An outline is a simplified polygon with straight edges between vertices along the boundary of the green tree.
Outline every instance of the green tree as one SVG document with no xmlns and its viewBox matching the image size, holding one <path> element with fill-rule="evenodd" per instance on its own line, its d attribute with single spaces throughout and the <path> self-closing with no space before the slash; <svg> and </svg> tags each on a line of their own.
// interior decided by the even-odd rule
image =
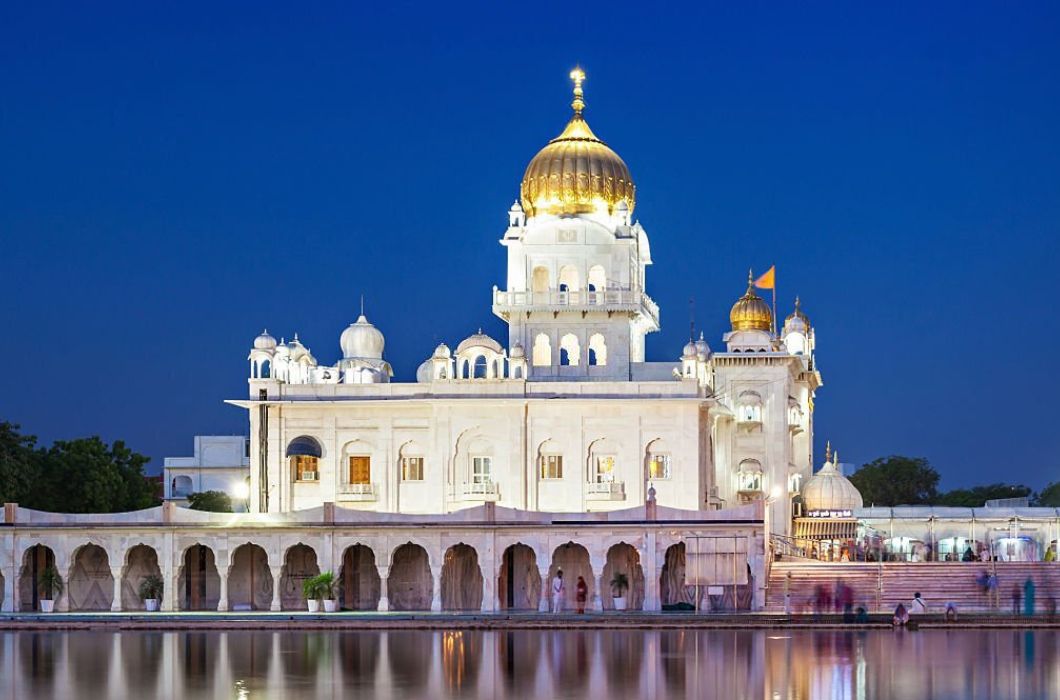
<svg viewBox="0 0 1060 700">
<path fill-rule="evenodd" d="M 888 506 L 926 504 L 933 503 L 937 500 L 939 476 L 926 459 L 894 455 L 875 460 L 864 465 L 850 477 L 851 482 L 859 489 L 866 505 Z"/>
<path fill-rule="evenodd" d="M 19 425 L 0 420 L 0 502 L 15 502 L 27 505 L 31 494 L 39 482 L 40 462 L 40 451 L 36 447 L 36 437 L 19 434 Z"/>
<path fill-rule="evenodd" d="M 187 498 L 189 504 L 189 508 L 196 510 L 214 512 L 223 512 L 227 513 L 232 512 L 232 504 L 230 496 L 224 492 L 211 490 L 189 494 Z"/>
<path fill-rule="evenodd" d="M 44 454 L 42 483 L 47 487 L 46 492 L 36 494 L 34 507 L 56 512 L 89 513 L 121 512 L 147 508 L 157 503 L 152 487 L 144 478 L 143 469 L 149 458 L 132 451 L 121 441 L 115 441 L 110 447 L 97 436 L 66 441 L 57 441 Z"/>
<path fill-rule="evenodd" d="M 1035 503 L 1040 506 L 1051 507 L 1060 507 L 1060 481 L 1056 481 L 1046 486 L 1038 495 Z"/>
<path fill-rule="evenodd" d="M 991 485 L 978 486 L 966 489 L 955 489 L 941 494 L 935 503 L 939 505 L 965 507 L 983 507 L 987 500 L 1010 498 L 1029 497 L 1033 493 L 1031 488 L 1023 485 L 996 483 Z"/>
</svg>

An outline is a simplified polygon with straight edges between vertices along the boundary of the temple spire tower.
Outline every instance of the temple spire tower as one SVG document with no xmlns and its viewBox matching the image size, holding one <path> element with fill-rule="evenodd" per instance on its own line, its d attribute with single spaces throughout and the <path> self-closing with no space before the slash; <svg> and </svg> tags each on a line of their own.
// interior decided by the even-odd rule
<svg viewBox="0 0 1060 700">
<path fill-rule="evenodd" d="M 529 359 L 528 378 L 532 380 L 617 380 L 634 378 L 636 365 L 644 361 L 644 336 L 659 329 L 659 310 L 645 291 L 646 269 L 651 263 L 648 235 L 632 215 L 636 202 L 636 189 L 628 167 L 618 154 L 596 136 L 585 120 L 585 73 L 578 67 L 569 74 L 573 84 L 572 114 L 564 130 L 536 154 L 527 167 L 520 187 L 520 199 L 509 210 L 509 226 L 501 241 L 508 251 L 507 284 L 493 291 L 493 312 L 509 324 L 509 348 L 524 347 Z"/>
</svg>

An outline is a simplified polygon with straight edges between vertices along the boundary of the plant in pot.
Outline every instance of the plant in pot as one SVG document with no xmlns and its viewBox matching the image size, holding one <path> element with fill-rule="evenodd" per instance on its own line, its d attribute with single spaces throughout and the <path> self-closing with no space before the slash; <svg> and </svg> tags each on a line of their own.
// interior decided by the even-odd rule
<svg viewBox="0 0 1060 700">
<path fill-rule="evenodd" d="M 320 587 L 320 594 L 323 600 L 324 611 L 328 613 L 337 611 L 338 603 L 335 594 L 336 580 L 333 572 L 327 571 L 318 575 L 316 579 Z"/>
<path fill-rule="evenodd" d="M 159 610 L 161 600 L 163 593 L 164 583 L 161 576 L 154 574 L 150 574 L 141 581 L 138 591 L 141 598 L 144 602 L 146 611 L 151 612 L 155 612 Z"/>
<path fill-rule="evenodd" d="M 610 583 L 612 589 L 614 609 L 619 611 L 627 609 L 627 602 L 626 593 L 629 587 L 629 583 L 628 576 L 624 573 L 619 572 L 615 573 Z"/>
<path fill-rule="evenodd" d="M 54 608 L 54 598 L 62 595 L 64 591 L 64 583 L 62 578 L 57 569 L 53 565 L 45 568 L 41 573 L 38 580 L 38 585 L 40 596 L 40 607 L 42 612 L 49 613 L 53 612 Z"/>
<path fill-rule="evenodd" d="M 323 591 L 317 576 L 306 579 L 303 583 L 302 591 L 307 604 L 308 612 L 314 613 L 319 612 Z"/>
</svg>

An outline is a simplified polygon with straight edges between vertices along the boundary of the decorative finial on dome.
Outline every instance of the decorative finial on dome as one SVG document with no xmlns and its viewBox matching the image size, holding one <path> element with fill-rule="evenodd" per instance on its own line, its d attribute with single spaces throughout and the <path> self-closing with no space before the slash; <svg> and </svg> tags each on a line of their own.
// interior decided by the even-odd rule
<svg viewBox="0 0 1060 700">
<path fill-rule="evenodd" d="M 830 463 L 832 460 L 832 450 L 830 440 L 826 442 L 826 450 L 825 459 L 826 463 Z"/>
<path fill-rule="evenodd" d="M 580 67 L 576 67 L 570 72 L 570 77 L 574 84 L 573 94 L 574 98 L 571 104 L 576 116 L 580 116 L 584 108 L 585 104 L 583 97 L 583 91 L 582 84 L 586 77 L 584 72 Z"/>
<path fill-rule="evenodd" d="M 360 316 L 364 317 L 364 295 L 363 292 L 360 296 Z"/>
</svg>

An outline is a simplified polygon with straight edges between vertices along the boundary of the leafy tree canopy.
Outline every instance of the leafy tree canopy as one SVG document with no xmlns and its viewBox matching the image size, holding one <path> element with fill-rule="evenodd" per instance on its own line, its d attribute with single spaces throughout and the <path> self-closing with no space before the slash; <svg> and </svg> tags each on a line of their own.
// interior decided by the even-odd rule
<svg viewBox="0 0 1060 700">
<path fill-rule="evenodd" d="M 1039 494 L 1036 501 L 1037 505 L 1049 507 L 1060 507 L 1060 481 L 1049 484 Z"/>
<path fill-rule="evenodd" d="M 1030 497 L 1034 494 L 1031 488 L 1023 485 L 997 483 L 988 485 L 962 489 L 956 489 L 943 493 L 936 501 L 936 505 L 964 507 L 983 507 L 987 500 L 1010 498 Z"/>
<path fill-rule="evenodd" d="M 232 506 L 231 497 L 225 492 L 211 490 L 189 494 L 187 497 L 190 509 L 213 512 L 232 512 Z"/>
<path fill-rule="evenodd" d="M 887 506 L 929 504 L 935 503 L 938 495 L 939 474 L 930 465 L 926 459 L 894 455 L 869 462 L 848 478 L 856 486 L 862 495 L 865 505 Z"/>
</svg>

